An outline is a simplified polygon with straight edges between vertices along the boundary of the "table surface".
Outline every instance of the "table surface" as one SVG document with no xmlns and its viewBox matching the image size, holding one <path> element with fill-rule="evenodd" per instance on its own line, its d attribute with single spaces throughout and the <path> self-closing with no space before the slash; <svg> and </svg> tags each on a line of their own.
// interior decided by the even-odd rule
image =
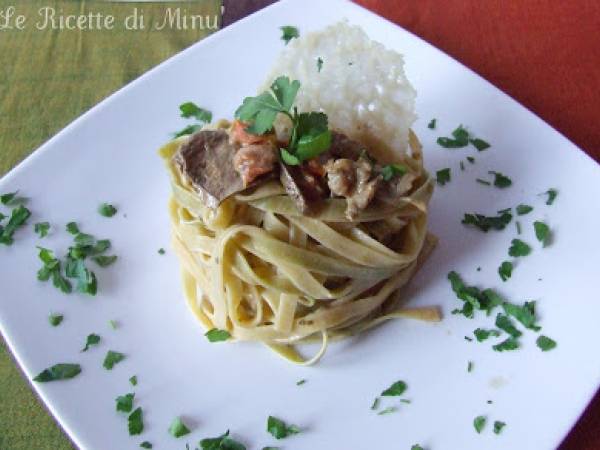
<svg viewBox="0 0 600 450">
<path fill-rule="evenodd" d="M 465 0 L 423 1 L 355 0 L 360 4 L 409 30 L 463 63 L 520 102 L 562 133 L 596 160 L 600 162 L 600 129 L 595 122 L 597 106 L 600 102 L 600 5 L 590 0 L 567 2 L 532 0 L 517 2 Z M 12 70 L 0 69 L 0 176 L 68 123 L 119 87 L 161 61 L 204 36 L 205 32 L 189 32 L 159 33 L 161 37 L 143 33 L 130 33 L 124 36 L 78 35 L 76 40 L 69 41 L 64 32 L 55 33 L 49 44 L 39 46 L 41 34 L 7 34 L 5 30 L 0 45 L 1 54 L 12 61 Z M 4 346 L 0 346 L 0 448 L 14 450 L 40 448 L 57 450 L 70 449 L 72 445 L 46 413 L 13 363 Z M 561 450 L 592 450 L 600 448 L 600 393 L 592 402 L 578 423 L 561 446 Z M 272 0 L 224 0 L 224 26 L 272 2 Z M 79 83 L 81 95 L 64 100 L 69 87 L 74 79 Z M 65 59 L 65 49 L 75 45 L 74 59 Z M 66 0 L 47 0 L 44 5 L 64 6 Z M 21 48 L 29 48 L 39 48 L 18 58 Z M 16 2 L 0 0 L 0 10 Z M 36 5 L 34 0 L 26 0 L 17 5 Z M 80 0 L 79 7 L 86 8 L 86 0 Z M 106 75 L 107 57 L 111 71 Z M 40 89 L 39 80 L 46 84 Z"/>
</svg>

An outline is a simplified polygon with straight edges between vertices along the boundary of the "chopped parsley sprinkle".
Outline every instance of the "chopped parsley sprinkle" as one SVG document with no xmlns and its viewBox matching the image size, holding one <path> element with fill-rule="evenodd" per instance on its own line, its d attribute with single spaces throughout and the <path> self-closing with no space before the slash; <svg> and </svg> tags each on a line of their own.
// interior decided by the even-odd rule
<svg viewBox="0 0 600 450">
<path fill-rule="evenodd" d="M 503 261 L 498 269 L 498 272 L 502 281 L 506 281 L 507 280 L 511 277 L 513 269 L 513 265 L 512 262 L 508 261 Z"/>
<path fill-rule="evenodd" d="M 230 334 L 227 330 L 222 330 L 214 328 L 205 333 L 205 335 L 209 341 L 210 343 L 225 341 L 229 339 L 230 339 L 231 335 Z"/>
<path fill-rule="evenodd" d="M 403 381 L 398 381 L 394 383 L 388 388 L 381 393 L 381 396 L 400 396 L 406 391 L 407 387 L 406 383 Z"/>
<path fill-rule="evenodd" d="M 419 444 L 415 444 L 411 446 L 411 450 L 423 450 L 423 449 Z"/>
<path fill-rule="evenodd" d="M 52 277 L 53 285 L 64 293 L 69 293 L 73 290 L 71 284 L 62 274 L 60 261 L 56 258 L 51 250 L 42 247 L 38 247 L 39 251 L 39 258 L 44 264 L 42 268 L 38 270 L 37 275 L 38 280 L 43 281 L 47 281 Z"/>
<path fill-rule="evenodd" d="M 128 430 L 130 435 L 136 435 L 141 434 L 144 428 L 143 417 L 143 412 L 141 407 L 138 407 L 129 415 L 128 420 Z"/>
<path fill-rule="evenodd" d="M 546 205 L 552 205 L 558 195 L 558 191 L 556 189 L 552 189 L 552 188 L 540 195 L 547 195 L 547 198 Z"/>
<path fill-rule="evenodd" d="M 116 261 L 118 257 L 115 255 L 108 256 L 104 255 L 100 255 L 92 257 L 92 260 L 98 264 L 99 266 L 104 267 L 110 266 L 112 264 Z"/>
<path fill-rule="evenodd" d="M 525 215 L 532 211 L 533 209 L 533 207 L 529 205 L 523 204 L 519 204 L 516 208 L 517 214 L 520 215 Z"/>
<path fill-rule="evenodd" d="M 450 168 L 443 168 L 445 169 L 438 170 L 436 173 L 436 180 L 438 184 L 442 186 L 449 182 L 451 178 L 451 175 Z"/>
<path fill-rule="evenodd" d="M 483 185 L 490 186 L 491 186 L 491 183 L 488 181 L 480 178 L 476 178 L 476 182 Z"/>
<path fill-rule="evenodd" d="M 479 214 L 471 214 L 465 213 L 463 218 L 462 223 L 466 225 L 472 225 L 480 229 L 481 231 L 486 232 L 492 229 L 499 230 L 503 230 L 511 221 L 513 217 L 511 213 L 506 212 L 496 216 L 486 216 Z"/>
<path fill-rule="evenodd" d="M 32 379 L 35 381 L 40 382 L 47 382 L 74 378 L 76 376 L 81 372 L 81 366 L 78 364 L 64 363 L 60 363 L 44 370 Z"/>
<path fill-rule="evenodd" d="M 163 248 L 161 248 L 158 250 L 158 254 L 163 255 L 165 254 L 165 249 Z"/>
<path fill-rule="evenodd" d="M 317 69 L 319 73 L 322 69 L 323 63 L 323 59 L 320 57 L 318 57 L 317 60 Z"/>
<path fill-rule="evenodd" d="M 496 306 L 501 305 L 503 301 L 493 290 L 489 289 L 482 291 L 473 286 L 466 286 L 460 277 L 456 272 L 453 271 L 448 274 L 448 278 L 451 283 L 452 288 L 458 298 L 464 302 L 463 308 L 452 311 L 453 314 L 461 314 L 468 318 L 474 318 L 474 310 L 484 310 L 489 314 Z"/>
<path fill-rule="evenodd" d="M 107 353 L 103 362 L 103 367 L 108 370 L 112 370 L 114 366 L 120 362 L 124 359 L 125 359 L 125 355 L 119 352 L 114 352 L 116 351 L 109 350 Z"/>
<path fill-rule="evenodd" d="M 91 346 L 96 345 L 100 342 L 101 339 L 99 335 L 95 334 L 91 333 L 93 334 L 88 335 L 86 341 L 86 343 L 84 347 L 80 352 L 84 352 L 88 350 Z"/>
<path fill-rule="evenodd" d="M 297 38 L 300 36 L 298 28 L 297 28 L 293 26 L 281 26 L 280 28 L 282 32 L 282 34 L 281 39 L 285 42 L 286 46 L 293 38 Z"/>
<path fill-rule="evenodd" d="M 373 402 L 370 409 L 373 410 L 377 410 L 379 408 L 380 398 L 378 397 L 376 397 Z"/>
<path fill-rule="evenodd" d="M 0 195 L 0 202 L 4 205 L 10 205 L 14 201 L 16 200 L 16 196 L 18 193 L 18 191 L 16 191 L 9 193 Z"/>
<path fill-rule="evenodd" d="M 515 350 L 519 348 L 519 344 L 516 338 L 511 337 L 493 346 L 492 345 L 493 350 L 500 352 L 507 351 Z"/>
<path fill-rule="evenodd" d="M 20 228 L 25 225 L 26 221 L 30 217 L 31 213 L 27 208 L 22 205 L 20 205 L 12 209 L 10 218 L 5 226 L 0 225 L 0 243 L 7 245 L 12 245 L 14 241 L 13 237 L 15 232 Z"/>
<path fill-rule="evenodd" d="M 384 181 L 389 181 L 393 178 L 397 176 L 401 176 L 405 174 L 408 170 L 403 165 L 395 164 L 389 164 L 382 167 L 381 172 Z M 448 176 L 449 178 L 449 173 Z"/>
<path fill-rule="evenodd" d="M 136 386 L 138 382 L 137 377 L 136 375 L 135 375 L 131 377 L 130 376 L 129 381 L 132 386 Z"/>
<path fill-rule="evenodd" d="M 109 320 L 109 325 L 112 329 L 116 330 L 118 327 L 118 322 L 114 320 Z"/>
<path fill-rule="evenodd" d="M 537 339 L 536 341 L 536 345 L 543 351 L 548 351 L 554 349 L 557 345 L 557 343 L 552 339 L 544 335 L 540 335 Z"/>
<path fill-rule="evenodd" d="M 521 225 L 519 221 L 515 221 L 515 225 L 518 236 L 519 235 L 523 234 L 522 233 Z"/>
<path fill-rule="evenodd" d="M 473 368 L 473 363 L 472 361 L 468 361 L 467 368 L 467 372 L 472 372 Z"/>
<path fill-rule="evenodd" d="M 133 393 L 129 393 L 123 396 L 119 396 L 115 399 L 116 403 L 116 411 L 122 411 L 120 412 L 130 413 L 133 408 L 133 402 L 135 394 Z"/>
<path fill-rule="evenodd" d="M 295 425 L 288 425 L 283 421 L 279 419 L 269 415 L 267 423 L 267 431 L 277 439 L 282 439 L 294 434 L 298 434 L 301 430 Z"/>
<path fill-rule="evenodd" d="M 474 330 L 474 334 L 478 342 L 482 342 L 486 340 L 491 337 L 496 337 L 500 336 L 500 332 L 497 330 L 488 330 L 480 328 L 476 328 L 478 329 Z"/>
<path fill-rule="evenodd" d="M 179 106 L 181 113 L 181 117 L 186 118 L 194 118 L 201 122 L 206 123 L 210 123 L 212 120 L 212 112 L 200 107 L 192 102 L 185 102 Z"/>
<path fill-rule="evenodd" d="M 453 138 L 445 137 L 439 137 L 437 140 L 437 144 L 445 148 L 459 148 L 466 147 L 469 142 L 469 134 L 467 130 L 461 125 L 452 132 Z"/>
<path fill-rule="evenodd" d="M 472 342 L 473 340 L 473 339 L 467 336 L 464 336 L 464 339 L 469 342 Z"/>
<path fill-rule="evenodd" d="M 472 164 L 476 163 L 475 162 L 475 158 L 473 157 L 468 156 L 467 158 L 466 156 L 467 161 Z"/>
<path fill-rule="evenodd" d="M 537 332 L 542 328 L 536 325 L 535 308 L 535 301 L 525 302 L 522 306 L 513 304 L 512 303 L 504 302 L 502 306 L 506 314 L 507 314 L 513 317 L 518 321 L 526 328 Z"/>
<path fill-rule="evenodd" d="M 473 424 L 475 429 L 477 433 L 481 433 L 481 432 L 484 428 L 486 424 L 486 420 L 487 420 L 485 416 L 478 416 L 474 419 Z"/>
<path fill-rule="evenodd" d="M 64 318 L 64 316 L 62 315 L 54 314 L 50 314 L 48 319 L 51 326 L 55 327 L 59 326 L 62 322 Z"/>
<path fill-rule="evenodd" d="M 168 430 L 171 435 L 177 438 L 181 437 L 190 433 L 190 429 L 184 424 L 180 417 L 176 417 L 172 422 Z"/>
<path fill-rule="evenodd" d="M 436 127 L 436 123 L 437 119 L 433 118 L 427 125 L 429 129 L 435 129 Z"/>
<path fill-rule="evenodd" d="M 117 211 L 117 209 L 112 205 L 107 203 L 103 203 L 99 206 L 98 211 L 98 213 L 103 216 L 106 217 L 111 217 L 115 215 Z"/>
<path fill-rule="evenodd" d="M 496 318 L 495 326 L 504 331 L 508 334 L 514 338 L 519 338 L 523 333 L 517 329 L 512 322 L 508 316 L 503 314 L 498 314 Z"/>
<path fill-rule="evenodd" d="M 479 151 L 483 151 L 490 147 L 491 145 L 487 142 L 479 138 L 474 138 L 469 140 L 470 143 Z"/>
<path fill-rule="evenodd" d="M 216 438 L 205 438 L 200 441 L 201 450 L 246 450 L 245 446 L 229 437 L 229 429 L 224 434 Z"/>
<path fill-rule="evenodd" d="M 306 379 L 302 379 L 298 381 L 297 380 L 296 385 L 298 385 L 299 386 L 304 384 L 308 381 Z"/>
<path fill-rule="evenodd" d="M 146 441 L 145 441 L 140 444 L 140 446 L 141 448 L 150 449 L 152 448 L 152 444 L 150 442 Z"/>
<path fill-rule="evenodd" d="M 494 186 L 501 188 L 505 188 L 510 186 L 511 184 L 512 186 L 512 181 L 510 178 L 499 172 L 491 171 L 487 173 L 493 174 L 495 178 L 494 179 Z"/>
<path fill-rule="evenodd" d="M 80 233 L 80 231 L 76 222 L 69 222 L 66 226 L 66 230 L 71 234 L 76 235 Z"/>
<path fill-rule="evenodd" d="M 546 223 L 539 221 L 535 221 L 533 225 L 534 225 L 534 229 L 537 240 L 543 244 L 543 247 L 547 247 L 550 243 L 551 235 L 550 229 Z"/>
<path fill-rule="evenodd" d="M 393 413 L 397 411 L 398 409 L 397 407 L 391 406 L 389 407 L 387 407 L 379 412 L 378 411 L 378 415 L 385 415 Z"/>
<path fill-rule="evenodd" d="M 509 256 L 518 257 L 528 256 L 531 252 L 531 248 L 528 244 L 523 241 L 519 239 L 514 239 L 511 241 L 511 245 L 508 252 Z"/>
<path fill-rule="evenodd" d="M 500 434 L 502 430 L 506 425 L 507 424 L 501 421 L 495 421 L 494 423 L 494 427 L 493 432 L 498 435 L 499 434 Z"/>
<path fill-rule="evenodd" d="M 41 223 L 36 223 L 34 226 L 34 230 L 39 236 L 41 238 L 46 237 L 50 229 L 50 225 L 49 222 L 39 222 Z"/>
<path fill-rule="evenodd" d="M 411 402 L 411 400 L 407 399 L 400 399 L 400 402 L 407 404 L 410 404 Z"/>
</svg>

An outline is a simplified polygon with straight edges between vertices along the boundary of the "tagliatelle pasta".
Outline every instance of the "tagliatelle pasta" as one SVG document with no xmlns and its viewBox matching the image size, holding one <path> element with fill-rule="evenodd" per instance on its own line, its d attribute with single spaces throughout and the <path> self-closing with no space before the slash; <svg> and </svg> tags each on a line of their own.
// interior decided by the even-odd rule
<svg viewBox="0 0 600 450">
<path fill-rule="evenodd" d="M 179 138 L 159 150 L 169 170 L 173 192 L 169 207 L 173 233 L 173 246 L 182 264 L 184 288 L 190 308 L 206 328 L 227 330 L 236 341 L 261 341 L 290 360 L 302 364 L 313 364 L 326 350 L 328 341 L 353 335 L 391 318 L 413 318 L 437 322 L 440 318 L 436 308 L 392 310 L 394 295 L 401 297 L 402 288 L 411 278 L 435 244 L 435 238 L 427 232 L 427 206 L 433 190 L 433 181 L 422 165 L 421 146 L 412 131 L 410 137 L 411 156 L 406 156 L 404 163 L 410 166 L 415 175 L 413 186 L 396 204 L 381 208 L 369 206 L 352 221 L 345 217 L 342 199 L 328 199 L 319 214 L 304 217 L 294 206 L 279 182 L 271 181 L 250 191 L 227 198 L 215 209 L 206 207 L 174 165 L 173 156 L 188 138 Z M 364 224 L 392 220 L 402 222 L 400 244 L 394 249 L 387 247 L 369 235 Z M 293 345 L 322 340 L 321 350 L 312 358 L 304 360 Z M 227 127 L 229 123 L 221 122 L 220 127 Z"/>
</svg>

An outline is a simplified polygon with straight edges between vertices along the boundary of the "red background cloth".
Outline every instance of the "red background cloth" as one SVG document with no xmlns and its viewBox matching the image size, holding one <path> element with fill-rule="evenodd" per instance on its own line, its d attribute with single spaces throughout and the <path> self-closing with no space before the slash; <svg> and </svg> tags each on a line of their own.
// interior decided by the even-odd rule
<svg viewBox="0 0 600 450">
<path fill-rule="evenodd" d="M 439 48 L 470 68 L 531 110 L 594 158 L 600 163 L 600 127 L 597 122 L 600 108 L 600 3 L 592 0 L 522 0 L 512 2 L 500 0 L 353 0 L 361 5 L 396 23 Z M 600 450 L 600 396 L 599 392 L 573 430 L 561 445 L 559 450 Z M 274 0 L 224 0 L 225 9 L 224 26 L 266 5 Z"/>
</svg>

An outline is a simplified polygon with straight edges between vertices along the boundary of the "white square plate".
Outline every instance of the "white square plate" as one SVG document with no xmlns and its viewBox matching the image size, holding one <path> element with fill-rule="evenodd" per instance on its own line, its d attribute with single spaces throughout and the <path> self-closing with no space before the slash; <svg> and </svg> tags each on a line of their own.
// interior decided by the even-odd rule
<svg viewBox="0 0 600 450">
<path fill-rule="evenodd" d="M 399 27 L 347 1 L 283 1 L 214 34 L 131 83 L 66 128 L 0 181 L 0 193 L 18 189 L 29 198 L 33 215 L 26 230 L 18 231 L 14 246 L 0 248 L 0 328 L 29 379 L 56 362 L 80 362 L 84 371 L 73 380 L 33 386 L 78 447 L 97 450 L 137 448 L 141 441 L 150 440 L 156 449 L 179 448 L 229 430 L 251 450 L 278 444 L 287 449 L 407 449 L 416 442 L 428 449 L 549 449 L 558 446 L 600 384 L 598 279 L 600 167 L 559 133 L 497 89 L 449 57 Z M 279 25 L 295 25 L 304 33 L 344 18 L 363 27 L 372 38 L 405 54 L 407 74 L 417 90 L 419 120 L 414 128 L 424 144 L 426 164 L 432 173 L 447 166 L 452 168 L 452 182 L 437 189 L 431 207 L 430 229 L 440 238 L 440 245 L 410 287 L 411 305 L 441 305 L 445 319 L 436 325 L 407 321 L 389 323 L 360 337 L 333 345 L 323 361 L 314 368 L 297 367 L 283 361 L 259 344 L 209 344 L 182 298 L 178 263 L 171 251 L 160 257 L 156 250 L 169 244 L 169 226 L 166 208 L 169 192 L 167 175 L 155 151 L 185 122 L 178 115 L 178 104 L 191 100 L 213 111 L 215 117 L 230 117 L 244 96 L 254 93 L 282 46 Z M 534 333 L 526 333 L 520 351 L 500 353 L 491 350 L 491 344 L 465 341 L 477 326 L 493 327 L 493 318 L 467 319 L 449 314 L 459 303 L 445 278 L 450 269 L 460 272 L 467 283 L 494 288 L 513 301 L 536 299 L 543 332 L 558 341 L 557 349 L 543 354 L 536 346 Z M 64 254 L 70 241 L 63 225 L 75 219 L 86 232 L 111 239 L 119 261 L 110 268 L 97 270 L 100 288 L 97 297 L 65 296 L 48 284 L 36 281 L 38 244 Z M 534 211 L 521 219 L 524 239 L 535 248 L 531 255 L 519 261 L 512 278 L 503 284 L 496 271 L 517 231 L 512 226 L 501 232 L 483 233 L 460 224 L 463 212 L 492 213 L 522 202 L 534 205 Z M 481 154 L 473 149 L 444 150 L 435 143 L 436 136 L 447 135 L 462 122 L 493 146 Z M 369 409 L 375 396 L 398 378 L 407 381 L 409 405 L 402 404 L 397 413 L 380 417 Z M 126 418 L 115 411 L 114 397 L 133 391 L 144 412 L 146 429 L 140 437 L 128 437 Z M 266 418 L 271 414 L 301 426 L 303 432 L 278 443 L 266 432 Z M 476 184 L 475 177 L 489 177 L 487 170 L 496 170 L 511 176 L 514 185 L 502 190 Z M 554 231 L 554 243 L 544 250 L 535 240 L 531 222 L 544 219 Z M 177 441 L 166 432 L 172 419 L 180 414 L 192 427 L 193 433 Z M 126 353 L 127 358 L 110 372 L 101 363 L 108 348 Z M 104 200 L 118 205 L 120 214 L 109 220 L 96 214 L 97 205 Z M 39 241 L 30 224 L 47 219 L 54 227 L 50 236 Z M 102 335 L 101 344 L 85 353 L 79 353 L 89 332 Z M 559 197 L 551 207 L 537 194 L 551 187 L 559 189 Z M 50 311 L 65 313 L 65 322 L 55 329 L 46 320 Z M 476 434 L 471 423 L 477 415 L 489 417 L 485 432 Z M 496 419 L 508 423 L 501 436 L 493 433 L 490 424 Z M 458 162 L 470 154 L 477 162 L 460 171 Z M 425 125 L 435 116 L 439 128 L 432 132 Z M 137 374 L 140 384 L 132 389 L 127 378 Z M 108 327 L 111 318 L 120 322 L 117 331 Z M 474 361 L 473 373 L 467 373 L 467 361 Z M 302 386 L 296 386 L 297 379 L 309 380 Z"/>
</svg>

